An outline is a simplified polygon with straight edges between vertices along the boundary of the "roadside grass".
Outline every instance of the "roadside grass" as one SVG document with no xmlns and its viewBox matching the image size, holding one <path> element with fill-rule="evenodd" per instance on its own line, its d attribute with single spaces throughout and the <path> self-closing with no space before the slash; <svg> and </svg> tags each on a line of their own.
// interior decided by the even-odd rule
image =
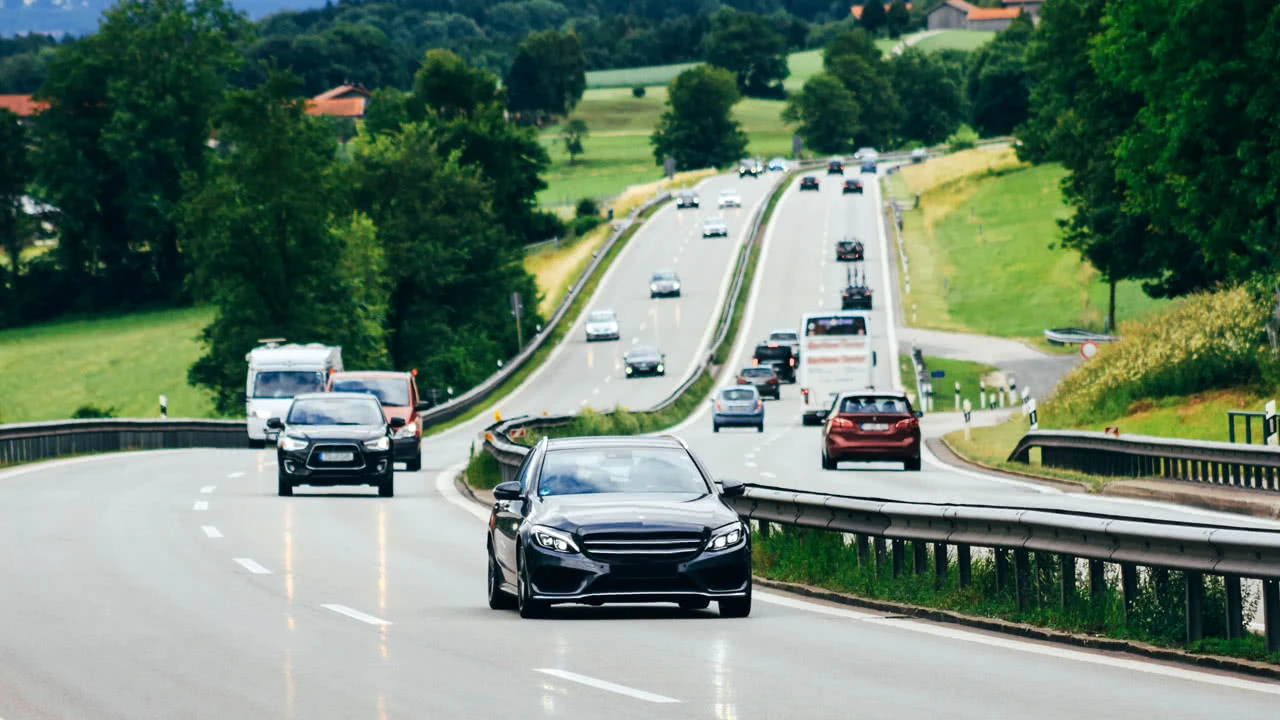
<svg viewBox="0 0 1280 720">
<path fill-rule="evenodd" d="M 941 378 L 931 378 L 934 386 L 935 412 L 954 412 L 954 383 L 959 382 L 961 386 L 961 400 L 969 399 L 974 410 L 979 409 L 981 397 L 979 381 L 985 379 L 993 381 L 989 384 L 994 387 L 994 375 L 998 375 L 998 369 L 981 363 L 935 357 L 926 355 L 924 358 L 926 367 L 930 372 L 941 371 L 946 374 Z M 915 378 L 914 365 L 908 353 L 899 356 L 904 378 Z M 914 383 L 910 383 L 908 390 L 914 390 Z M 918 408 L 919 403 L 913 400 Z"/>
<path fill-rule="evenodd" d="M 667 84 L 680 73 L 702 63 L 691 62 L 674 64 L 590 71 L 586 73 L 586 85 L 587 89 L 610 88 L 629 88 L 637 86 L 648 87 Z"/>
<path fill-rule="evenodd" d="M 193 308 L 65 321 L 0 331 L 0 422 L 11 423 L 69 418 L 79 407 L 89 405 L 112 410 L 116 417 L 159 417 L 159 395 L 167 395 L 170 417 L 208 418 L 216 416 L 209 394 L 187 384 L 187 371 L 202 353 L 197 336 L 213 317 L 212 309 Z"/>
<path fill-rule="evenodd" d="M 971 52 L 995 37 L 996 33 L 992 31 L 958 30 L 945 30 L 936 35 L 923 38 L 913 46 L 925 52 L 935 52 L 945 50 L 959 50 Z"/>
<path fill-rule="evenodd" d="M 501 466 L 495 457 L 481 448 L 473 452 L 464 471 L 465 481 L 473 488 L 489 490 L 502 482 Z"/>
<path fill-rule="evenodd" d="M 1031 583 L 1031 608 L 1020 612 L 1012 587 L 997 588 L 994 557 L 977 550 L 972 561 L 971 585 L 960 588 L 956 564 L 949 563 L 946 577 L 940 587 L 935 586 L 932 544 L 926 544 L 924 567 L 915 567 L 914 552 L 906 552 L 903 574 L 893 579 L 887 554 L 879 568 L 873 551 L 862 561 L 850 537 L 836 532 L 773 525 L 768 537 L 752 532 L 753 571 L 768 579 L 820 588 L 864 598 L 1033 625 L 1071 633 L 1128 640 L 1204 654 L 1214 654 L 1280 664 L 1280 653 L 1267 654 L 1263 638 L 1257 635 L 1229 641 L 1219 635 L 1225 633 L 1225 589 L 1220 577 L 1206 579 L 1203 626 L 1210 637 L 1188 646 L 1184 641 L 1185 609 L 1182 594 L 1173 590 L 1185 583 L 1181 571 L 1170 571 L 1163 579 L 1147 573 L 1141 579 L 1131 621 L 1127 623 L 1117 579 L 1111 579 L 1101 596 L 1092 598 L 1086 584 L 1077 583 L 1076 590 L 1064 608 L 1060 602 L 1062 582 L 1057 555 L 1033 553 L 1031 561 L 1039 581 Z M 1246 625 L 1253 617 L 1253 605 L 1246 605 Z"/>
<path fill-rule="evenodd" d="M 604 243 L 611 232 L 611 226 L 606 222 L 581 237 L 572 239 L 569 243 L 562 243 L 558 246 L 545 246 L 526 254 L 524 261 L 525 268 L 534 278 L 541 296 L 538 307 L 539 315 L 549 318 L 568 291 L 572 283 L 590 263 L 594 254 Z"/>
<path fill-rule="evenodd" d="M 918 305 L 918 326 L 1018 338 L 1038 338 L 1049 327 L 1078 326 L 1100 330 L 1106 312 L 1108 287 L 1078 253 L 1056 247 L 1061 234 L 1056 220 L 1067 215 L 1058 185 L 1063 172 L 1059 165 L 1027 166 L 1018 162 L 1011 148 L 996 150 L 973 149 L 904 168 L 889 182 L 896 199 L 904 203 L 904 238 L 910 263 L 912 295 L 903 292 L 904 302 Z M 1117 288 L 1118 320 L 1146 316 L 1164 304 L 1146 297 L 1137 282 L 1123 282 Z M 913 209 L 914 193 L 920 193 L 920 207 Z"/>
</svg>

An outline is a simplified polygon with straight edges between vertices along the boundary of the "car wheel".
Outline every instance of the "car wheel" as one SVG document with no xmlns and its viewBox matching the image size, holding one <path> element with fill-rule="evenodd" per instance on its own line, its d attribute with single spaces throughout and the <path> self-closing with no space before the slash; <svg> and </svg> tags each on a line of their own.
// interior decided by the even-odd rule
<svg viewBox="0 0 1280 720">
<path fill-rule="evenodd" d="M 289 497 L 293 496 L 294 486 L 291 479 L 281 470 L 278 470 L 278 496 L 283 497 Z"/>
<path fill-rule="evenodd" d="M 518 564 L 517 574 L 518 578 L 518 589 L 517 604 L 521 617 L 526 619 L 537 618 L 543 616 L 547 607 L 545 603 L 532 599 L 530 582 L 524 569 L 524 563 L 522 559 Z"/>
<path fill-rule="evenodd" d="M 249 449 L 260 449 L 264 448 L 266 444 L 264 440 L 260 440 L 249 438 L 247 445 Z"/>
<path fill-rule="evenodd" d="M 821 462 L 823 470 L 837 470 L 838 466 L 837 462 L 830 458 L 824 449 L 821 456 Z"/>
<path fill-rule="evenodd" d="M 515 608 L 517 600 L 501 588 L 501 571 L 490 548 L 488 555 L 489 559 L 488 580 L 487 588 L 489 608 L 496 610 L 505 610 Z"/>
<path fill-rule="evenodd" d="M 394 471 L 390 471 L 377 483 L 379 497 L 389 498 L 394 496 Z"/>
<path fill-rule="evenodd" d="M 713 433 L 718 433 L 720 430 L 720 425 L 716 424 L 713 424 Z"/>
<path fill-rule="evenodd" d="M 406 467 L 407 471 L 414 472 L 420 471 L 422 464 L 420 443 L 415 445 L 414 454 L 412 458 L 406 462 Z"/>
<path fill-rule="evenodd" d="M 764 426 L 762 422 L 761 424 L 757 425 L 757 429 L 759 433 L 763 433 L 764 431 Z"/>
<path fill-rule="evenodd" d="M 710 604 L 710 600 L 703 598 L 697 599 L 689 599 L 680 601 L 679 604 L 680 608 L 687 611 L 706 609 Z"/>
<path fill-rule="evenodd" d="M 719 606 L 720 616 L 727 618 L 745 618 L 750 614 L 751 608 L 751 586 L 749 583 L 746 597 L 721 600 L 718 602 Z"/>
<path fill-rule="evenodd" d="M 921 471 L 921 458 L 917 455 L 916 457 L 907 459 L 904 463 L 904 470 L 909 471 Z"/>
</svg>

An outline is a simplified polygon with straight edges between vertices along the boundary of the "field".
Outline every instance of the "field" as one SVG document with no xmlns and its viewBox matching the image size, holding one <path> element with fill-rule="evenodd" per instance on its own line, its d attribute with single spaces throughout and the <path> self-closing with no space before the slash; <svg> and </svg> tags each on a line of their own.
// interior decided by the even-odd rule
<svg viewBox="0 0 1280 720">
<path fill-rule="evenodd" d="M 119 417 L 159 417 L 158 396 L 167 395 L 169 417 L 212 417 L 213 409 L 207 394 L 186 384 L 187 370 L 200 354 L 197 335 L 213 316 L 207 309 L 184 309 L 40 325 L 0 332 L 0 422 L 8 423 L 67 418 L 83 405 L 112 408 Z"/>
<path fill-rule="evenodd" d="M 997 372 L 997 368 L 974 362 L 926 356 L 924 358 L 926 367 L 931 373 L 939 371 L 944 373 L 943 378 L 933 378 L 935 407 L 934 412 L 954 412 L 954 384 L 958 381 L 961 385 L 961 400 L 969 399 L 974 409 L 980 408 L 980 381 L 992 373 Z M 903 354 L 899 358 L 904 383 L 916 409 L 922 409 L 915 392 L 915 374 L 914 365 L 909 355 Z"/>
<path fill-rule="evenodd" d="M 1107 307 L 1107 288 L 1094 269 L 1075 253 L 1055 248 L 1061 234 L 1056 221 L 1067 214 L 1058 185 L 1063 172 L 1058 165 L 1027 166 L 1018 162 L 1009 148 L 965 151 L 902 170 L 890 183 L 896 198 L 912 203 L 914 193 L 920 193 L 920 207 L 904 212 L 904 237 L 910 262 L 912 293 L 905 301 L 919 305 L 919 326 L 1009 337 L 1036 338 L 1049 327 L 1077 326 L 1101 330 Z M 1125 282 L 1117 287 L 1118 321 L 1144 316 L 1162 305 L 1146 297 L 1136 283 Z"/>
<path fill-rule="evenodd" d="M 945 50 L 955 50 L 972 51 L 993 38 L 996 33 L 992 31 L 947 30 L 921 40 L 914 46 L 926 52 L 935 52 Z"/>
</svg>

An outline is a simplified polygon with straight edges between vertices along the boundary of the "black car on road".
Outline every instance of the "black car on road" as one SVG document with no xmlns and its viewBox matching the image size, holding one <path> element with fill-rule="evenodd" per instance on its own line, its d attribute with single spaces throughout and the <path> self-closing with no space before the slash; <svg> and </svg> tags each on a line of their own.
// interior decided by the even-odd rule
<svg viewBox="0 0 1280 720">
<path fill-rule="evenodd" d="M 790 346 L 785 344 L 769 342 L 764 342 L 757 345 L 753 354 L 753 363 L 758 366 L 772 367 L 774 371 L 783 382 L 794 383 L 796 379 L 795 371 L 796 361 Z"/>
<path fill-rule="evenodd" d="M 842 240 L 837 242 L 836 247 L 836 255 L 838 261 L 860 261 L 864 260 L 865 251 L 863 243 L 856 240 Z"/>
<path fill-rule="evenodd" d="M 842 189 L 842 194 L 847 194 L 851 193 L 862 194 L 864 189 L 861 181 L 857 178 L 849 178 L 844 181 Z"/>
<path fill-rule="evenodd" d="M 739 175 L 740 179 L 749 176 L 757 178 L 765 172 L 763 164 L 757 159 L 745 159 L 740 162 L 739 169 Z"/>
<path fill-rule="evenodd" d="M 665 355 L 656 348 L 648 346 L 638 346 L 624 354 L 625 376 L 629 378 L 644 375 L 665 376 Z"/>
<path fill-rule="evenodd" d="M 327 392 L 298 395 L 293 399 L 285 418 L 269 418 L 266 427 L 280 431 L 277 442 L 278 496 L 292 496 L 294 488 L 301 485 L 325 487 L 356 485 L 376 486 L 380 497 L 392 497 L 394 493 L 394 470 L 392 452 L 392 433 L 406 424 L 403 417 L 386 418 L 377 396 L 365 393 Z"/>
<path fill-rule="evenodd" d="M 839 174 L 843 175 L 844 173 L 843 161 L 839 159 L 830 159 L 827 164 L 827 174 Z"/>
<path fill-rule="evenodd" d="M 700 208 L 700 201 L 697 194 L 691 191 L 686 190 L 679 193 L 677 197 L 677 209 L 692 208 Z"/>
<path fill-rule="evenodd" d="M 799 187 L 800 191 L 809 190 L 819 190 L 819 182 L 816 176 L 804 176 L 802 179 Z"/>
<path fill-rule="evenodd" d="M 841 309 L 846 310 L 872 310 L 872 289 L 865 285 L 865 280 L 855 279 L 841 293 Z"/>
<path fill-rule="evenodd" d="M 877 161 L 874 159 L 862 159 L 860 166 L 860 173 L 868 173 L 875 174 L 877 171 Z"/>
<path fill-rule="evenodd" d="M 675 603 L 687 610 L 703 609 L 715 600 L 723 617 L 746 617 L 751 611 L 751 546 L 749 529 L 725 498 L 742 495 L 745 487 L 738 481 L 715 482 L 683 441 L 673 437 L 609 437 L 543 438 L 528 452 L 514 480 L 496 485 L 487 538 L 489 607 L 496 609 L 517 608 L 523 618 L 541 617 L 552 604 Z"/>
</svg>

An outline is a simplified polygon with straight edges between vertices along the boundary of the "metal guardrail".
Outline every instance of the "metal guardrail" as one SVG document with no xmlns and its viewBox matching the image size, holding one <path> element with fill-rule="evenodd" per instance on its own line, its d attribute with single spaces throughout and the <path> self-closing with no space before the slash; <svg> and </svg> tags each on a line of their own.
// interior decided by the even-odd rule
<svg viewBox="0 0 1280 720">
<path fill-rule="evenodd" d="M 87 419 L 0 425 L 0 465 L 15 464 L 69 455 L 136 450 L 173 449 L 198 447 L 213 448 L 244 448 L 246 443 L 246 421 L 190 419 Z"/>
<path fill-rule="evenodd" d="M 1079 328 L 1056 328 L 1054 329 L 1046 329 L 1043 334 L 1047 342 L 1056 345 L 1073 345 L 1091 341 L 1097 343 L 1108 343 L 1117 341 L 1119 338 L 1113 335 L 1102 333 L 1097 333 Z"/>
<path fill-rule="evenodd" d="M 1280 447 L 1178 439 L 1137 435 L 1116 436 L 1105 433 L 1081 431 L 1035 430 L 1026 434 L 1008 457 L 1008 462 L 1029 463 L 1031 448 L 1040 448 L 1042 465 L 1102 476 L 1144 477 L 1169 479 L 1267 491 L 1280 492 Z"/>
</svg>

